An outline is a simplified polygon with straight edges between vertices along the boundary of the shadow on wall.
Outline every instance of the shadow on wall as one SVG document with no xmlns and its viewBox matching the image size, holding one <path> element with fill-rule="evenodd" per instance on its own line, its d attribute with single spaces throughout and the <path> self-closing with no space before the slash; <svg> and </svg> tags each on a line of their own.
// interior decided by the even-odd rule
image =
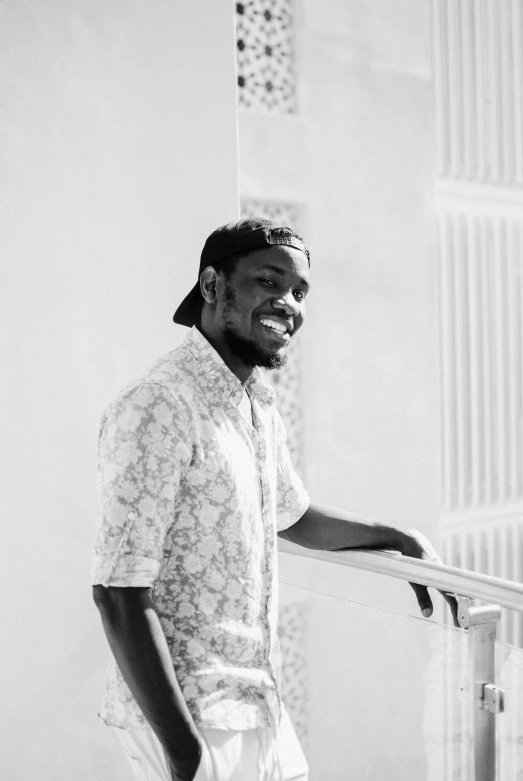
<svg viewBox="0 0 523 781">
<path fill-rule="evenodd" d="M 97 716 L 102 692 L 104 678 L 110 656 L 108 649 L 104 647 L 100 626 L 93 626 L 63 663 L 51 675 L 34 694 L 13 716 L 17 727 L 10 732 L 20 737 L 20 742 L 6 747 L 7 758 L 2 762 L 3 777 L 13 781 L 27 781 L 31 778 L 37 778 L 41 781 L 125 781 L 129 775 L 129 767 L 117 739 Z"/>
</svg>

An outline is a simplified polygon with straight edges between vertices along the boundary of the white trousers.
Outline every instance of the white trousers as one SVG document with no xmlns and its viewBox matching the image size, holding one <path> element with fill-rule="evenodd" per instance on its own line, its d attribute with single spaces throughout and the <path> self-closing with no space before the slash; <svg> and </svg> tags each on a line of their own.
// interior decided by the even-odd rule
<svg viewBox="0 0 523 781">
<path fill-rule="evenodd" d="M 262 728 L 240 731 L 200 729 L 203 746 L 202 759 L 194 781 L 308 781 L 308 765 L 287 713 L 284 711 L 280 727 L 276 729 Z M 153 731 L 149 728 L 129 731 L 115 728 L 132 767 L 135 781 L 173 781 L 164 751 Z"/>
</svg>

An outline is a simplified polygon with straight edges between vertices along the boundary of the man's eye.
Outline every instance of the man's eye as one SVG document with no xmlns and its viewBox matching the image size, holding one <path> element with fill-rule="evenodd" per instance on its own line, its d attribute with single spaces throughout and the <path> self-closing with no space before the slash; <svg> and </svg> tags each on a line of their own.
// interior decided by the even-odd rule
<svg viewBox="0 0 523 781">
<path fill-rule="evenodd" d="M 263 284 L 269 286 L 274 286 L 274 282 L 272 280 L 264 278 L 261 278 L 259 281 Z"/>
<path fill-rule="evenodd" d="M 295 291 L 294 293 L 294 297 L 295 297 L 297 301 L 301 302 L 305 299 L 306 295 L 307 294 L 303 291 Z"/>
</svg>

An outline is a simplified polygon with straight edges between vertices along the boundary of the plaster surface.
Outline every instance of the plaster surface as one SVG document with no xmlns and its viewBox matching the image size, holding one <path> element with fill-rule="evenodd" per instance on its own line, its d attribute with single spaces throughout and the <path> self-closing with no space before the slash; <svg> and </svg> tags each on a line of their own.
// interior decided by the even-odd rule
<svg viewBox="0 0 523 781">
<path fill-rule="evenodd" d="M 0 4 L 0 46 L 2 50 L 2 94 L 0 98 L 0 218 L 3 256 L 1 294 L 4 326 L 0 334 L 4 371 L 2 387 L 2 506 L 4 563 L 2 675 L 3 744 L 2 774 L 8 779 L 116 779 L 128 777 L 124 759 L 96 718 L 103 673 L 110 655 L 90 593 L 88 574 L 95 519 L 95 466 L 98 420 L 110 397 L 160 355 L 176 346 L 187 330 L 172 323 L 172 312 L 195 281 L 201 248 L 207 235 L 218 225 L 238 215 L 237 134 L 233 8 L 226 0 L 215 0 L 202 15 L 198 4 L 112 0 L 7 0 Z"/>
</svg>

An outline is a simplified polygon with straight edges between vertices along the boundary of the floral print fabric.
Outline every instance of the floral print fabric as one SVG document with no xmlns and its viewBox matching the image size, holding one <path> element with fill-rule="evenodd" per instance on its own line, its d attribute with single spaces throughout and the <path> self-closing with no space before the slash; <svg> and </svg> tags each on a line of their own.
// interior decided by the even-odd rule
<svg viewBox="0 0 523 781">
<path fill-rule="evenodd" d="M 280 714 L 279 653 L 276 632 L 277 606 L 276 532 L 294 524 L 306 510 L 310 500 L 290 462 L 283 425 L 274 405 L 274 392 L 258 369 L 245 387 L 252 406 L 252 426 L 241 413 L 242 385 L 195 326 L 182 346 L 160 359 L 147 374 L 126 387 L 103 415 L 99 443 L 99 528 L 90 582 L 106 586 L 151 587 L 153 602 L 170 649 L 177 678 L 195 722 L 205 728 L 241 730 L 269 726 Z M 147 723 L 113 661 L 109 670 L 100 716 L 110 725 L 133 730 Z"/>
</svg>

